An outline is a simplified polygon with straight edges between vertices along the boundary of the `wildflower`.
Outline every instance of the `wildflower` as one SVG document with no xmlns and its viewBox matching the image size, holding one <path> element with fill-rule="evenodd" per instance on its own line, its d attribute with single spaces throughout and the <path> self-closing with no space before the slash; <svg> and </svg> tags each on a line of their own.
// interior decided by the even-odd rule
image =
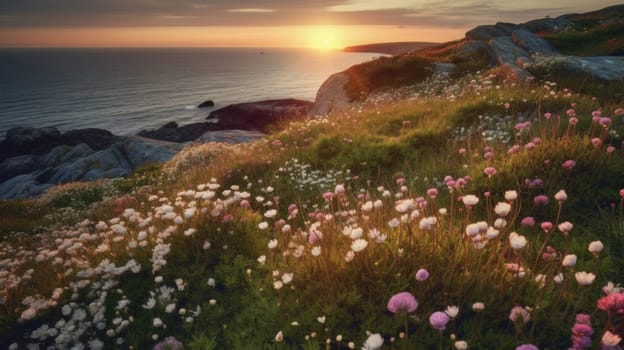
<svg viewBox="0 0 624 350">
<path fill-rule="evenodd" d="M 437 197 L 438 193 L 438 190 L 435 188 L 431 188 L 427 190 L 427 194 L 429 197 L 433 199 Z"/>
<path fill-rule="evenodd" d="M 454 346 L 456 350 L 464 350 L 468 349 L 468 345 L 466 341 L 460 340 L 454 342 Z"/>
<path fill-rule="evenodd" d="M 557 192 L 554 197 L 559 202 L 563 202 L 567 200 L 567 193 L 563 190 L 561 190 Z"/>
<path fill-rule="evenodd" d="M 479 199 L 477 196 L 473 195 L 466 195 L 462 197 L 462 203 L 468 207 L 474 206 L 474 205 L 478 204 L 479 200 Z"/>
<path fill-rule="evenodd" d="M 274 289 L 278 290 L 282 288 L 284 284 L 282 281 L 278 280 L 276 281 L 274 281 L 273 284 Z"/>
<path fill-rule="evenodd" d="M 294 275 L 293 273 L 284 273 L 281 278 L 282 278 L 282 282 L 285 284 L 289 284 L 293 279 Z"/>
<path fill-rule="evenodd" d="M 471 224 L 468 224 L 465 229 L 466 235 L 472 237 L 477 235 L 480 231 L 479 225 L 475 223 Z"/>
<path fill-rule="evenodd" d="M 558 227 L 559 231 L 565 234 L 569 233 L 572 229 L 573 228 L 573 224 L 567 221 L 559 224 Z"/>
<path fill-rule="evenodd" d="M 590 323 L 589 316 L 590 315 L 580 314 L 576 318 L 576 322 L 571 330 L 572 332 L 572 350 L 580 350 L 591 346 L 591 340 L 590 336 L 594 333 Z"/>
<path fill-rule="evenodd" d="M 529 322 L 531 318 L 530 314 L 526 309 L 519 306 L 515 306 L 511 311 L 509 317 L 510 320 L 515 323 L 518 321 L 525 323 Z"/>
<path fill-rule="evenodd" d="M 395 228 L 399 226 L 400 222 L 398 219 L 394 218 L 392 219 L 388 222 L 388 226 L 392 228 Z"/>
<path fill-rule="evenodd" d="M 563 273 L 559 273 L 553 277 L 554 282 L 558 284 L 561 284 L 564 280 L 564 278 Z"/>
<path fill-rule="evenodd" d="M 553 228 L 553 224 L 550 222 L 542 222 L 540 225 L 543 231 L 547 233 Z"/>
<path fill-rule="evenodd" d="M 324 200 L 329 201 L 331 201 L 333 197 L 333 193 L 331 192 L 325 192 L 323 195 Z"/>
<path fill-rule="evenodd" d="M 588 249 L 588 251 L 594 254 L 598 254 L 599 253 L 604 249 L 604 246 L 602 242 L 600 241 L 593 241 L 589 244 Z"/>
<path fill-rule="evenodd" d="M 446 329 L 446 326 L 450 320 L 449 316 L 444 312 L 438 311 L 432 314 L 429 318 L 429 322 L 433 328 L 434 328 L 439 331 L 442 331 Z"/>
<path fill-rule="evenodd" d="M 599 299 L 597 303 L 598 308 L 604 311 L 611 313 L 615 313 L 620 315 L 624 315 L 624 293 L 612 293 Z"/>
<path fill-rule="evenodd" d="M 261 222 L 258 224 L 258 228 L 261 230 L 265 230 L 264 229 L 268 228 L 268 223 L 266 222 Z"/>
<path fill-rule="evenodd" d="M 324 316 L 320 316 L 316 318 L 317 322 L 322 323 L 320 324 L 324 324 L 326 320 L 326 316 L 322 315 Z"/>
<path fill-rule="evenodd" d="M 523 344 L 519 346 L 514 350 L 538 350 L 540 349 L 536 346 L 531 344 Z"/>
<path fill-rule="evenodd" d="M 577 261 L 577 256 L 573 254 L 569 254 L 564 257 L 562 262 L 562 266 L 567 267 L 572 267 L 576 265 Z"/>
<path fill-rule="evenodd" d="M 380 349 L 383 345 L 384 341 L 382 337 L 379 333 L 377 333 L 369 335 L 362 348 L 362 350 L 375 350 Z"/>
<path fill-rule="evenodd" d="M 31 307 L 29 307 L 21 313 L 20 320 L 27 321 L 32 319 L 37 315 L 37 311 L 35 308 Z"/>
<path fill-rule="evenodd" d="M 155 328 L 159 328 L 159 327 L 163 326 L 163 323 L 161 319 L 159 318 L 154 318 L 153 321 L 153 325 Z"/>
<path fill-rule="evenodd" d="M 509 234 L 509 236 L 510 246 L 515 250 L 519 250 L 524 248 L 526 246 L 527 242 L 526 238 L 522 235 L 520 235 L 514 232 L 513 232 Z"/>
<path fill-rule="evenodd" d="M 458 315 L 459 311 L 459 307 L 454 305 L 450 305 L 449 307 L 448 305 L 445 311 L 448 316 L 452 319 L 453 319 Z"/>
<path fill-rule="evenodd" d="M 504 196 L 505 200 L 509 201 L 513 201 L 517 199 L 518 195 L 516 191 L 514 190 L 508 190 L 510 191 L 505 191 Z"/>
<path fill-rule="evenodd" d="M 275 335 L 274 340 L 279 343 L 280 341 L 281 343 L 284 339 L 283 333 L 281 330 Z"/>
<path fill-rule="evenodd" d="M 273 239 L 268 242 L 267 246 L 269 249 L 273 249 L 277 247 L 278 243 L 277 239 Z"/>
<path fill-rule="evenodd" d="M 337 194 L 340 194 L 345 193 L 345 188 L 343 184 L 337 184 L 335 187 L 335 191 L 333 191 Z"/>
<path fill-rule="evenodd" d="M 497 172 L 497 170 L 493 167 L 486 167 L 484 170 L 484 172 L 489 178 L 496 174 Z"/>
<path fill-rule="evenodd" d="M 585 271 L 581 272 L 577 272 L 575 273 L 575 277 L 578 283 L 582 286 L 591 285 L 593 282 L 596 276 L 592 273 L 584 272 Z"/>
<path fill-rule="evenodd" d="M 404 312 L 409 313 L 413 312 L 417 309 L 418 305 L 417 301 L 411 293 L 407 292 L 402 292 L 392 296 L 388 302 L 387 306 L 388 310 L 394 313 Z"/>
<path fill-rule="evenodd" d="M 352 242 L 351 249 L 354 252 L 359 252 L 363 250 L 367 247 L 368 243 L 366 240 L 362 239 L 357 239 Z"/>
<path fill-rule="evenodd" d="M 566 170 L 570 170 L 570 171 L 576 166 L 576 162 L 573 160 L 566 160 L 562 165 Z"/>
<path fill-rule="evenodd" d="M 429 273 L 426 269 L 420 268 L 416 273 L 415 277 L 417 281 L 424 281 L 429 278 Z"/>
<path fill-rule="evenodd" d="M 511 205 L 508 203 L 504 202 L 500 202 L 498 203 L 497 203 L 494 210 L 497 215 L 503 217 L 507 216 L 509 213 L 511 209 Z"/>
<path fill-rule="evenodd" d="M 166 338 L 162 341 L 156 344 L 152 350 L 179 350 L 183 349 L 183 344 L 174 337 L 171 336 Z"/>
<path fill-rule="evenodd" d="M 270 209 L 265 212 L 264 215 L 267 218 L 274 218 L 277 214 L 277 210 L 275 209 Z"/>
<path fill-rule="evenodd" d="M 473 311 L 478 312 L 479 312 L 485 309 L 485 304 L 482 302 L 474 302 L 472 306 Z"/>
<path fill-rule="evenodd" d="M 547 205 L 549 202 L 549 200 L 547 196 L 545 195 L 536 195 L 533 200 L 535 205 L 542 206 Z"/>
<path fill-rule="evenodd" d="M 320 246 L 316 246 L 311 249 L 311 254 L 316 257 L 320 256 L 321 252 L 321 248 Z"/>
<path fill-rule="evenodd" d="M 622 340 L 620 336 L 611 332 L 607 330 L 603 335 L 601 339 L 601 341 L 602 345 L 608 347 L 609 350 L 613 349 L 613 350 L 617 349 L 616 346 L 618 346 Z"/>
<path fill-rule="evenodd" d="M 535 220 L 533 217 L 529 216 L 527 216 L 522 219 L 520 223 L 522 227 L 523 226 L 528 227 L 533 227 L 535 224 Z"/>
<path fill-rule="evenodd" d="M 496 238 L 499 234 L 500 231 L 491 226 L 489 226 L 486 231 L 486 238 L 491 240 L 492 239 Z"/>
</svg>

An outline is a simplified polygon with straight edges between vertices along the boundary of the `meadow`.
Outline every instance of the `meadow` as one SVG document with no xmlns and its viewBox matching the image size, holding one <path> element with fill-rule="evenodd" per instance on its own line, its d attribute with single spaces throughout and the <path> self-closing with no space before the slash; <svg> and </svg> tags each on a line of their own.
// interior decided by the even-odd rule
<svg viewBox="0 0 624 350">
<path fill-rule="evenodd" d="M 374 349 L 620 349 L 624 328 L 624 155 L 624 110 L 617 100 L 582 94 L 548 81 L 521 84 L 503 80 L 495 70 L 468 74 L 454 81 L 437 75 L 415 85 L 373 95 L 346 111 L 275 126 L 274 131 L 260 141 L 238 146 L 208 144 L 189 146 L 167 164 L 145 167 L 126 179 L 60 186 L 37 200 L 2 202 L 0 224 L 0 347 L 11 349 Z"/>
</svg>

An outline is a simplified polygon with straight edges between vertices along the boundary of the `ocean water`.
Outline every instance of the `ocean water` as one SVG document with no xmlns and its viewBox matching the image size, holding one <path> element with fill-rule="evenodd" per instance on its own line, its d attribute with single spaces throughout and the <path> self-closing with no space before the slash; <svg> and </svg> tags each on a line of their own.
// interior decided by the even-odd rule
<svg viewBox="0 0 624 350">
<path fill-rule="evenodd" d="M 170 121 L 175 121 L 182 125 L 203 120 L 212 109 L 196 109 L 197 104 L 209 99 L 213 100 L 218 108 L 234 103 L 280 98 L 298 98 L 312 101 L 321 83 L 331 74 L 345 69 L 352 65 L 374 58 L 377 54 L 314 51 L 301 49 L 200 48 L 190 49 L 0 49 L 0 139 L 4 139 L 7 129 L 18 126 L 54 126 L 63 131 L 79 128 L 93 127 L 106 129 L 118 135 L 131 135 L 145 129 L 157 128 Z"/>
</svg>

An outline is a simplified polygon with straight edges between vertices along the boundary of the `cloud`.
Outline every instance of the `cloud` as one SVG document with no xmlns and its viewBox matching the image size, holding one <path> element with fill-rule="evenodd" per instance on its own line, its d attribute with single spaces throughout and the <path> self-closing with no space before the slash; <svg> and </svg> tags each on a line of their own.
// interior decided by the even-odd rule
<svg viewBox="0 0 624 350">
<path fill-rule="evenodd" d="M 296 25 L 370 25 L 464 27 L 501 21 L 520 22 L 549 15 L 555 16 L 568 12 L 592 10 L 618 2 L 611 0 L 595 0 L 589 4 L 584 0 L 553 0 L 546 2 L 542 0 L 500 0 L 495 2 L 483 0 L 390 0 L 384 1 L 358 0 L 228 0 L 18 0 L 0 0 L 0 27 L 120 27 L 191 26 L 273 26 Z"/>
</svg>

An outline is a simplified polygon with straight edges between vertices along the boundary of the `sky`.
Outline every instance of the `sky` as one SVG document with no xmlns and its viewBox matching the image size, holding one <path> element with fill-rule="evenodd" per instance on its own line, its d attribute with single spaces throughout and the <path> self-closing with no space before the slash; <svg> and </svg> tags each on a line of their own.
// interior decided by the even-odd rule
<svg viewBox="0 0 624 350">
<path fill-rule="evenodd" d="M 0 47 L 305 47 L 323 49 L 334 49 L 352 45 L 381 42 L 416 41 L 443 42 L 462 38 L 465 32 L 476 25 L 503 22 L 521 23 L 529 20 L 590 11 L 622 3 L 614 0 L 501 0 L 497 1 L 475 0 L 204 0 L 0 0 Z"/>
</svg>

